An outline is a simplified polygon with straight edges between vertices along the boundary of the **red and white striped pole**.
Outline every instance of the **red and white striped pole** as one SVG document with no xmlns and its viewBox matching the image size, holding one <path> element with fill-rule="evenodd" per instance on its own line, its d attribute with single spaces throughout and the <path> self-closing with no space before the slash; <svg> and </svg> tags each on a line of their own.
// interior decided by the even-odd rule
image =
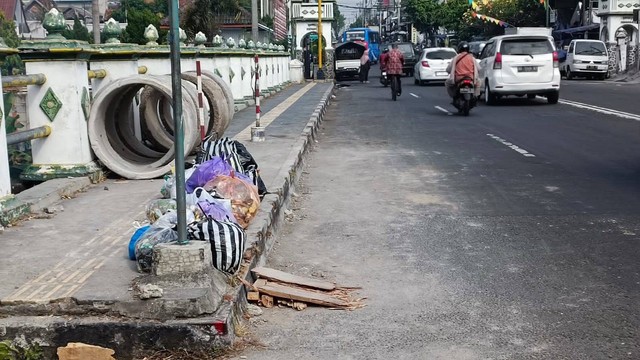
<svg viewBox="0 0 640 360">
<path fill-rule="evenodd" d="M 205 116 L 204 109 L 204 99 L 202 88 L 202 82 L 201 63 L 198 59 L 196 62 L 197 88 L 198 104 L 199 123 L 200 127 L 201 142 L 204 142 L 205 138 L 205 125 L 204 114 Z"/>
<path fill-rule="evenodd" d="M 261 111 L 260 108 L 260 95 L 259 80 L 260 76 L 259 71 L 260 70 L 259 63 L 259 58 L 257 53 L 254 58 L 255 64 L 255 96 L 256 118 L 256 122 L 255 127 L 251 127 L 251 141 L 258 142 L 265 141 L 265 128 L 261 127 L 260 120 Z"/>
<path fill-rule="evenodd" d="M 260 74 L 259 73 L 259 58 L 257 54 L 256 54 L 254 58 L 255 64 L 255 95 L 256 117 L 256 127 L 260 127 L 260 99 L 259 78 Z"/>
</svg>

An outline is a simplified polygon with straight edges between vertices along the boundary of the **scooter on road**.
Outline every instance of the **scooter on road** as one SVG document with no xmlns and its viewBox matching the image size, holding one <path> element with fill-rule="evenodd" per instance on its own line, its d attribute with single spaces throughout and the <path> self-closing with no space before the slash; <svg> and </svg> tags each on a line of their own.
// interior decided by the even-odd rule
<svg viewBox="0 0 640 360">
<path fill-rule="evenodd" d="M 477 100 L 475 94 L 475 87 L 472 78 L 463 78 L 457 85 L 456 94 L 454 98 L 452 103 L 459 113 L 463 114 L 464 116 L 468 116 L 470 109 L 476 106 Z"/>
<path fill-rule="evenodd" d="M 385 87 L 389 86 L 390 83 L 389 80 L 386 70 L 382 70 L 381 73 L 380 79 L 380 83 Z"/>
</svg>

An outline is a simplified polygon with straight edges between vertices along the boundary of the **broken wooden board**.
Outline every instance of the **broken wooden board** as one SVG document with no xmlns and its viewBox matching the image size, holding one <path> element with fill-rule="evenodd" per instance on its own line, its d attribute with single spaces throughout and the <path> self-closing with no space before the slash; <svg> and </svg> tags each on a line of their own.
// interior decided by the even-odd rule
<svg viewBox="0 0 640 360">
<path fill-rule="evenodd" d="M 274 297 L 310 303 L 324 306 L 335 307 L 346 307 L 350 306 L 349 302 L 339 299 L 329 295 L 314 291 L 297 288 L 273 282 L 268 282 L 264 285 L 258 285 L 254 283 L 260 293 L 270 295 Z"/>
<path fill-rule="evenodd" d="M 247 300 L 250 301 L 258 301 L 260 300 L 260 296 L 258 291 L 251 291 L 247 292 Z"/>
<path fill-rule="evenodd" d="M 303 302 L 299 302 L 290 300 L 285 300 L 279 299 L 278 302 L 281 305 L 285 305 L 292 308 L 297 309 L 295 310 L 301 311 L 307 308 L 307 304 Z"/>
<path fill-rule="evenodd" d="M 274 269 L 262 267 L 257 267 L 251 270 L 256 275 L 261 278 L 293 284 L 329 291 L 334 290 L 336 287 L 335 283 L 294 275 Z"/>
<path fill-rule="evenodd" d="M 262 305 L 266 308 L 272 308 L 274 305 L 274 299 L 272 296 L 266 295 L 261 295 L 260 301 Z"/>
</svg>

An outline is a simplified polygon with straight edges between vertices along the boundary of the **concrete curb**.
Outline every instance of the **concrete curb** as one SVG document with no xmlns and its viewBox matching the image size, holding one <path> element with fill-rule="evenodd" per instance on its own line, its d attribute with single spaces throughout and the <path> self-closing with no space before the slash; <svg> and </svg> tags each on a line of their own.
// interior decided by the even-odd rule
<svg viewBox="0 0 640 360">
<path fill-rule="evenodd" d="M 290 153 L 284 163 L 285 165 L 277 177 L 282 180 L 281 186 L 273 189 L 264 198 L 261 204 L 259 214 L 253 221 L 247 230 L 247 249 L 245 253 L 245 259 L 236 277 L 252 284 L 253 278 L 250 270 L 257 266 L 265 264 L 269 253 L 273 247 L 281 226 L 285 210 L 289 207 L 291 196 L 300 178 L 307 155 L 311 149 L 311 145 L 316 139 L 318 130 L 331 99 L 335 87 L 331 86 L 324 94 Z M 247 305 L 246 290 L 244 284 L 239 284 L 224 298 L 229 299 L 230 306 L 218 312 L 217 318 L 227 318 L 228 335 L 225 342 L 231 344 L 235 339 L 235 326 L 239 321 Z M 228 312 L 226 316 L 222 312 Z"/>
<path fill-rule="evenodd" d="M 63 199 L 73 197 L 78 193 L 85 190 L 92 185 L 89 177 L 80 177 L 78 178 L 64 178 L 48 180 L 32 188 L 26 190 L 16 195 L 10 203 L 5 207 L 0 207 L 0 225 L 6 225 L 14 222 L 29 214 L 43 211 L 46 208 L 58 203 Z"/>
</svg>

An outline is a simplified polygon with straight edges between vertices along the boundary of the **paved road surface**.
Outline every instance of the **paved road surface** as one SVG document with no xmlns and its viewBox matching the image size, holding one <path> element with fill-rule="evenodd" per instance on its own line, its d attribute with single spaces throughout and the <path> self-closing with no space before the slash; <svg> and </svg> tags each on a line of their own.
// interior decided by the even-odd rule
<svg viewBox="0 0 640 360">
<path fill-rule="evenodd" d="M 373 77 L 371 84 L 356 84 L 340 89 L 321 130 L 321 137 L 309 162 L 290 222 L 270 256 L 269 266 L 303 275 L 323 277 L 345 284 L 363 286 L 360 295 L 368 297 L 366 308 L 350 312 L 311 308 L 300 312 L 285 308 L 270 309 L 252 322 L 251 331 L 267 345 L 267 349 L 253 348 L 241 355 L 253 359 L 640 359 L 640 121 L 564 104 L 549 105 L 543 100 L 510 99 L 495 107 L 479 106 L 467 118 L 446 113 L 453 110 L 442 86 L 416 87 L 408 77 L 404 79 L 404 94 L 396 103 Z M 563 84 L 562 98 L 640 114 L 635 102 L 640 86 L 625 85 L 623 92 L 614 84 L 595 84 L 577 81 Z"/>
</svg>

